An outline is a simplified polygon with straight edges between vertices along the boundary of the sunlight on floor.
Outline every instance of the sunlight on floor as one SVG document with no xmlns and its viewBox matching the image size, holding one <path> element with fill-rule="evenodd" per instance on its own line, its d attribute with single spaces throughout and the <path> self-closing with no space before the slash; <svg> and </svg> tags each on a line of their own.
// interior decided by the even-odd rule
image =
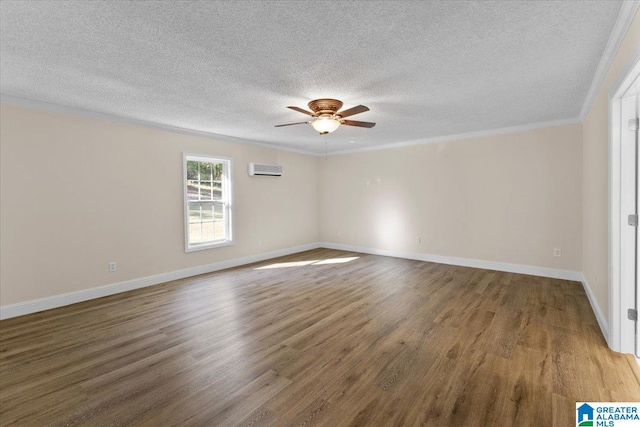
<svg viewBox="0 0 640 427">
<path fill-rule="evenodd" d="M 313 260 L 311 261 L 305 261 L 291 262 L 277 263 L 261 267 L 256 268 L 256 270 L 267 269 L 282 268 L 286 268 L 302 266 L 308 265 L 319 261 L 317 260 Z"/>
<path fill-rule="evenodd" d="M 346 263 L 354 260 L 360 257 L 346 257 L 344 258 L 336 258 L 321 260 L 302 261 L 294 262 L 288 262 L 271 264 L 266 266 L 256 268 L 256 270 L 268 269 L 285 268 L 304 266 L 311 265 L 318 265 L 339 264 Z"/>
</svg>

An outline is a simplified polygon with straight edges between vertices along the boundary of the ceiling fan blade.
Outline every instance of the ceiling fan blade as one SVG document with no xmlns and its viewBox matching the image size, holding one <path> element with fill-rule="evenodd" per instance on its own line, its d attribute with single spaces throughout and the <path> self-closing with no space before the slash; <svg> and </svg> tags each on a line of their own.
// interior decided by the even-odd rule
<svg viewBox="0 0 640 427">
<path fill-rule="evenodd" d="M 363 105 L 359 105 L 349 109 L 336 113 L 343 118 L 347 117 L 364 112 L 369 111 L 369 108 Z"/>
<path fill-rule="evenodd" d="M 361 127 L 368 128 L 373 128 L 376 124 L 377 123 L 360 121 L 346 120 L 341 120 L 341 124 L 351 126 Z"/>
<path fill-rule="evenodd" d="M 311 112 L 295 106 L 288 106 L 287 108 L 300 112 L 304 114 L 306 114 L 310 116 L 315 116 L 314 113 Z"/>
<path fill-rule="evenodd" d="M 275 125 L 275 127 L 279 127 L 295 125 L 302 124 L 307 124 L 311 122 L 307 121 L 305 122 L 301 122 L 291 123 L 287 124 Z"/>
</svg>

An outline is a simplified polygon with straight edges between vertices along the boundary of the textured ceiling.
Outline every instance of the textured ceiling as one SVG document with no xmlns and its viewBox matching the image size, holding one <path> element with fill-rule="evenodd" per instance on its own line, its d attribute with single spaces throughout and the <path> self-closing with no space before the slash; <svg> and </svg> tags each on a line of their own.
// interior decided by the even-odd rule
<svg viewBox="0 0 640 427">
<path fill-rule="evenodd" d="M 577 118 L 619 11 L 621 1 L 437 1 L 332 2 L 314 1 L 239 2 L 5 1 L 0 2 L 0 92 L 5 95 L 130 118 L 319 153 L 338 151 L 413 141 L 435 137 L 551 121 Z M 343 127 L 328 136 L 319 136 L 310 125 L 274 128 L 275 124 L 303 121 L 308 117 L 285 108 L 288 104 L 306 108 L 307 101 L 321 96 L 342 99 L 346 108 L 363 103 L 372 109 L 351 119 L 378 122 L 374 129 Z"/>
</svg>

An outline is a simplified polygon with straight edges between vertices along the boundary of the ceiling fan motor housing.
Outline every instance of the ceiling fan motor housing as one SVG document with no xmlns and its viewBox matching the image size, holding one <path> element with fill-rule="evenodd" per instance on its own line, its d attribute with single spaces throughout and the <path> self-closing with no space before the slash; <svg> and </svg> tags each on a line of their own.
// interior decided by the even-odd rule
<svg viewBox="0 0 640 427">
<path fill-rule="evenodd" d="M 308 103 L 309 108 L 318 116 L 324 114 L 328 114 L 333 115 L 342 108 L 343 104 L 341 101 L 335 99 L 325 98 L 321 98 L 312 101 Z"/>
</svg>

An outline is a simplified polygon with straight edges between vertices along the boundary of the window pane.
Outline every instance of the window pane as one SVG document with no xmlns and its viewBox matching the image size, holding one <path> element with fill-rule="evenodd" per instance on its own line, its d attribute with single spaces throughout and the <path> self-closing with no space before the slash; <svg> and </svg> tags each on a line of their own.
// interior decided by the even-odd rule
<svg viewBox="0 0 640 427">
<path fill-rule="evenodd" d="M 201 224 L 197 223 L 199 224 L 190 224 L 189 227 L 189 242 L 192 243 L 198 243 L 202 242 L 201 233 Z"/>
<path fill-rule="evenodd" d="M 200 185 L 200 193 L 201 197 L 200 200 L 211 200 L 211 194 L 212 196 L 211 187 L 211 183 L 207 182 L 201 182 Z"/>
<path fill-rule="evenodd" d="M 202 208 L 202 220 L 203 222 L 212 221 L 214 220 L 213 203 L 203 203 L 201 204 Z"/>
<path fill-rule="evenodd" d="M 203 241 L 211 241 L 215 239 L 214 232 L 214 225 L 213 221 L 208 223 L 203 223 L 202 226 L 202 235 Z"/>
<path fill-rule="evenodd" d="M 230 237 L 228 228 L 232 209 L 223 201 L 230 200 L 230 196 L 225 193 L 230 190 L 229 177 L 225 175 L 232 163 L 227 160 L 204 156 L 186 156 L 185 166 L 187 179 L 185 188 L 187 205 L 187 250 L 206 248 L 210 242 L 213 246 L 224 241 Z"/>
<path fill-rule="evenodd" d="M 199 200 L 198 191 L 199 185 L 198 181 L 189 180 L 187 183 L 187 194 L 188 200 Z"/>
<path fill-rule="evenodd" d="M 221 163 L 215 163 L 212 165 L 213 169 L 213 180 L 219 181 L 222 180 L 223 170 L 223 164 Z"/>
<path fill-rule="evenodd" d="M 215 211 L 215 215 L 214 220 L 219 221 L 223 220 L 224 218 L 223 213 L 224 205 L 221 203 L 215 203 L 214 206 Z"/>
<path fill-rule="evenodd" d="M 213 183 L 212 192 L 212 196 L 213 200 L 222 200 L 222 183 L 219 181 Z"/>
<path fill-rule="evenodd" d="M 200 165 L 200 180 L 211 180 L 211 173 L 212 165 L 211 163 L 207 163 L 201 162 Z"/>
<path fill-rule="evenodd" d="M 198 178 L 198 166 L 199 162 L 193 161 L 187 161 L 187 179 L 192 180 L 197 180 Z"/>
<path fill-rule="evenodd" d="M 201 222 L 200 205 L 197 203 L 189 203 L 189 223 L 197 223 Z"/>
<path fill-rule="evenodd" d="M 218 239 L 222 240 L 226 238 L 226 231 L 225 222 L 223 221 L 217 221 L 214 223 L 215 233 L 215 238 Z"/>
</svg>

